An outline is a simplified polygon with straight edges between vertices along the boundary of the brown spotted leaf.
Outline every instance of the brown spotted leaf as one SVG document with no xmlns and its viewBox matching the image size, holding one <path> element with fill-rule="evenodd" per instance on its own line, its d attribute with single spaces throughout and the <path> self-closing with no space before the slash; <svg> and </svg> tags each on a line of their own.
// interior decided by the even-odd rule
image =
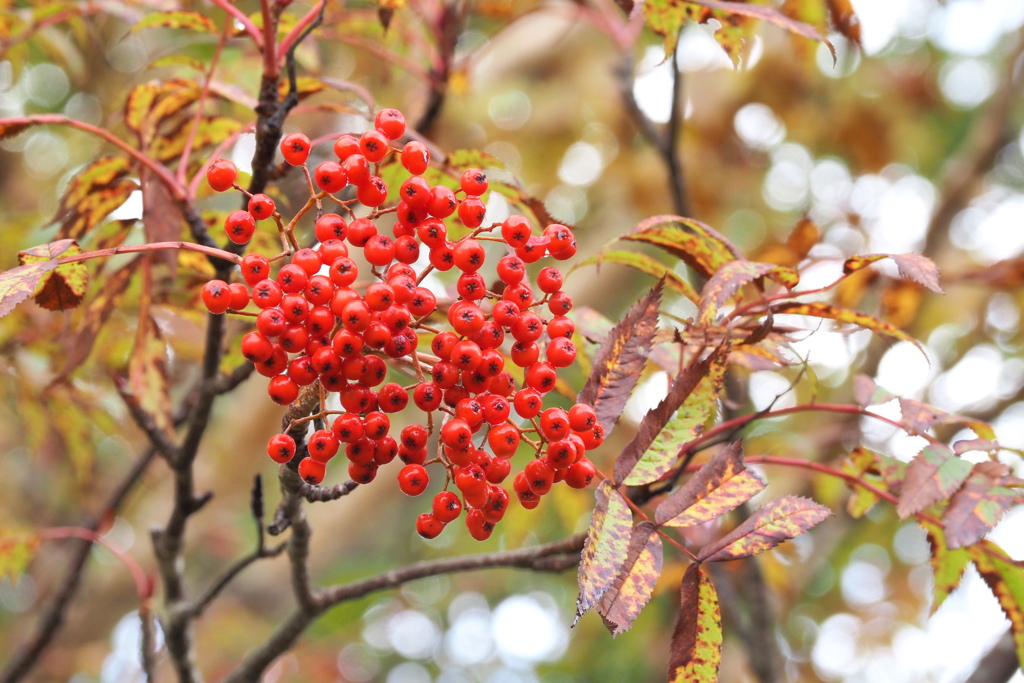
<svg viewBox="0 0 1024 683">
<path fill-rule="evenodd" d="M 902 254 L 875 254 L 855 256 L 847 259 L 844 264 L 844 273 L 848 274 L 858 271 L 879 260 L 890 259 L 894 261 L 900 276 L 924 286 L 937 293 L 944 293 L 939 283 L 939 270 L 934 262 L 921 254 L 910 253 Z"/>
<path fill-rule="evenodd" d="M 799 302 L 787 302 L 773 307 L 774 314 L 783 314 L 802 315 L 830 319 L 843 323 L 849 323 L 870 331 L 914 344 L 919 349 L 923 350 L 919 343 L 909 335 L 893 325 L 868 315 L 820 302 L 803 303 Z"/>
<path fill-rule="evenodd" d="M 947 498 L 960 487 L 972 470 L 971 463 L 955 456 L 949 448 L 942 444 L 929 444 L 908 465 L 902 490 L 897 508 L 897 512 L 902 519 L 918 512 L 931 505 Z"/>
<path fill-rule="evenodd" d="M 943 514 L 943 518 L 948 546 L 953 550 L 974 544 L 996 525 L 1014 503 L 1015 493 L 1007 484 L 1019 484 L 1020 480 L 1009 476 L 1009 469 L 1000 463 L 992 461 L 984 461 L 974 465 L 970 475 L 959 490 L 954 494 Z"/>
<path fill-rule="evenodd" d="M 785 541 L 805 533 L 832 514 L 830 509 L 806 498 L 794 496 L 786 496 L 774 500 L 762 507 L 728 534 L 716 541 L 701 548 L 697 556 L 698 561 L 725 561 L 738 559 L 762 553 Z"/>
<path fill-rule="evenodd" d="M 54 220 L 62 223 L 58 235 L 67 238 L 78 239 L 98 225 L 111 213 L 122 205 L 137 188 L 136 183 L 127 177 L 131 167 L 127 158 L 110 156 L 101 158 L 91 163 L 71 179 L 62 197 Z"/>
<path fill-rule="evenodd" d="M 854 10 L 850 0 L 827 0 L 828 9 L 832 25 L 838 32 L 857 45 L 861 46 L 861 28 L 859 19 Z"/>
<path fill-rule="evenodd" d="M 0 273 L 0 317 L 4 316 L 11 312 L 17 304 L 31 296 L 41 278 L 56 268 L 58 263 L 54 260 L 46 260 L 29 263 Z"/>
<path fill-rule="evenodd" d="M 695 303 L 699 302 L 699 296 L 690 284 L 668 266 L 645 254 L 635 252 L 616 250 L 602 252 L 584 261 L 578 265 L 612 263 L 624 265 L 660 279 L 664 278 L 665 287 L 687 298 Z"/>
<path fill-rule="evenodd" d="M 577 401 L 594 406 L 599 421 L 607 434 L 611 432 L 638 381 L 651 350 L 653 337 L 657 329 L 659 309 L 663 285 L 660 281 L 650 292 L 634 304 L 622 319 L 609 332 L 594 358 L 592 369 L 584 386 L 577 397 Z"/>
<path fill-rule="evenodd" d="M 616 636 L 628 630 L 649 601 L 662 568 L 663 552 L 661 540 L 653 523 L 643 520 L 633 530 L 628 546 L 626 558 L 622 564 L 613 584 L 603 595 L 597 609 L 612 636 Z"/>
<path fill-rule="evenodd" d="M 88 278 L 87 270 L 83 262 L 76 262 L 56 266 L 44 273 L 38 280 L 33 296 L 37 304 L 49 310 L 63 310 L 76 307 L 85 295 Z M 35 263 L 52 261 L 61 257 L 76 256 L 82 251 L 74 240 L 65 239 L 19 252 L 19 262 L 24 265 Z"/>
<path fill-rule="evenodd" d="M 977 570 L 998 600 L 1011 625 L 1012 634 L 1019 663 L 1024 667 L 1024 567 L 1021 562 L 1013 560 L 996 544 L 986 539 L 979 543 L 968 548 Z"/>
<path fill-rule="evenodd" d="M 627 557 L 632 527 L 632 514 L 621 494 L 613 488 L 610 480 L 605 480 L 596 490 L 596 503 L 581 558 L 578 575 L 579 593 L 577 600 L 577 611 L 573 626 L 584 613 L 597 604 L 608 589 L 613 585 L 620 568 Z"/>
<path fill-rule="evenodd" d="M 182 28 L 198 32 L 214 34 L 218 31 L 216 24 L 209 18 L 197 12 L 189 11 L 169 11 L 147 15 L 132 26 L 131 32 L 153 27 L 176 28 Z"/>
<path fill-rule="evenodd" d="M 901 461 L 880 454 L 862 447 L 856 447 L 841 464 L 842 472 L 854 476 L 862 485 L 848 481 L 848 485 L 851 490 L 851 496 L 848 501 L 847 511 L 853 518 L 860 518 L 880 501 L 878 490 L 897 496 L 901 490 L 906 464 Z"/>
<path fill-rule="evenodd" d="M 947 543 L 945 532 L 941 526 L 928 520 L 918 519 L 919 523 L 925 531 L 930 547 L 930 561 L 933 571 L 933 599 L 931 607 L 932 615 L 960 583 L 962 577 L 971 559 L 969 551 L 965 548 L 950 549 Z"/>
<path fill-rule="evenodd" d="M 658 434 L 651 445 L 644 453 L 623 482 L 627 485 L 642 485 L 656 481 L 666 474 L 675 465 L 681 448 L 701 433 L 707 424 L 717 413 L 719 396 L 723 388 L 729 358 L 725 353 L 716 355 L 708 371 L 675 414 Z"/>
<path fill-rule="evenodd" d="M 720 610 L 717 593 L 710 578 L 700 563 L 692 563 L 687 568 L 682 579 L 680 613 L 671 641 L 668 679 L 669 683 L 715 683 L 718 679 L 723 638 Z"/>
<path fill-rule="evenodd" d="M 614 465 L 614 475 L 616 483 L 626 481 L 660 433 L 679 409 L 708 373 L 711 367 L 724 351 L 719 346 L 711 355 L 699 361 L 694 362 L 672 380 L 666 397 L 642 418 L 635 435 L 619 454 Z"/>
<path fill-rule="evenodd" d="M 718 0 L 688 0 L 691 2 L 702 7 L 727 13 L 750 17 L 774 24 L 792 33 L 826 45 L 830 51 L 835 62 L 836 54 L 834 46 L 822 36 L 816 28 L 805 23 L 794 20 L 770 6 Z"/>
<path fill-rule="evenodd" d="M 743 286 L 765 276 L 771 277 L 788 288 L 795 286 L 799 281 L 799 277 L 795 270 L 768 263 L 761 263 L 743 260 L 734 260 L 722 265 L 708 281 L 701 292 L 699 318 L 700 322 L 709 324 L 713 322 L 726 304 Z"/>
<path fill-rule="evenodd" d="M 661 502 L 655 512 L 655 522 L 660 525 L 674 527 L 695 526 L 719 517 L 746 502 L 766 487 L 766 483 L 752 470 L 748 469 L 743 461 L 740 441 L 736 441 L 720 451 L 687 480 L 684 485 Z"/>
<path fill-rule="evenodd" d="M 228 117 L 212 116 L 206 116 L 201 118 L 193 134 L 193 122 L 191 118 L 182 120 L 179 126 L 174 130 L 155 139 L 151 147 L 151 155 L 159 161 L 164 162 L 179 158 L 184 151 L 187 140 L 191 137 L 193 150 L 198 150 L 218 144 L 242 128 L 242 123 Z"/>
<path fill-rule="evenodd" d="M 40 541 L 36 535 L 31 533 L 0 534 L 0 579 L 6 579 L 15 584 L 27 568 L 29 564 L 34 557 Z"/>
<path fill-rule="evenodd" d="M 709 278 L 727 262 L 742 259 L 742 254 L 725 237 L 709 226 L 693 219 L 670 215 L 659 215 L 647 219 L 638 224 L 631 233 L 621 239 L 637 241 L 657 246 L 682 260 L 704 278 Z"/>
</svg>

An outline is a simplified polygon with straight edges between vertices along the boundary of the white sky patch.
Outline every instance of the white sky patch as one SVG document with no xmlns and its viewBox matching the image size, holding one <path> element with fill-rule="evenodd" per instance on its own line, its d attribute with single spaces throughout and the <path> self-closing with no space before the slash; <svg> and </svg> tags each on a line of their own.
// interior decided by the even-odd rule
<svg viewBox="0 0 1024 683">
<path fill-rule="evenodd" d="M 786 127 L 775 115 L 771 108 L 762 103 L 752 103 L 744 106 L 736 112 L 733 123 L 737 134 L 748 147 L 759 150 L 769 150 L 773 149 L 783 142 L 786 136 Z"/>
<path fill-rule="evenodd" d="M 917 347 L 908 342 L 898 342 L 887 350 L 880 361 L 876 381 L 881 386 L 899 396 L 909 397 L 918 396 L 927 386 L 938 372 L 938 368 L 925 357 Z"/>
<path fill-rule="evenodd" d="M 968 58 L 947 61 L 941 68 L 938 80 L 940 88 L 945 99 L 956 107 L 963 109 L 973 109 L 991 96 L 996 86 L 996 72 L 991 64 L 980 59 Z"/>
<path fill-rule="evenodd" d="M 568 643 L 568 630 L 561 620 L 559 609 L 547 594 L 531 594 L 527 595 L 514 595 L 504 600 L 495 608 L 492 619 L 492 630 L 500 658 L 509 666 L 557 660 L 564 652 Z"/>
<path fill-rule="evenodd" d="M 1024 200 L 1024 195 L 1003 186 L 996 186 L 972 202 L 972 206 L 958 214 L 951 227 L 950 236 L 956 246 L 966 249 L 985 264 L 1019 255 L 1024 249 Z"/>
<path fill-rule="evenodd" d="M 592 184 L 600 177 L 604 167 L 601 152 L 597 147 L 587 142 L 580 141 L 573 144 L 566 150 L 558 170 L 558 177 L 562 182 L 575 186 L 588 186 Z"/>
<path fill-rule="evenodd" d="M 998 394 L 1000 373 L 1003 364 L 1002 353 L 997 349 L 989 345 L 978 345 L 966 352 L 961 360 L 951 368 L 937 377 L 930 387 L 929 399 L 932 404 L 943 410 L 956 413 L 972 406 L 976 406 L 996 400 Z"/>
</svg>

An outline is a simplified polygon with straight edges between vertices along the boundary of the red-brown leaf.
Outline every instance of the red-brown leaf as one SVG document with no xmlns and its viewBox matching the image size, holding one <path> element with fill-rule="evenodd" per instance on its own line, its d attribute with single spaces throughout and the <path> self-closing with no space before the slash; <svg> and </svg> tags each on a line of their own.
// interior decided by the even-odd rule
<svg viewBox="0 0 1024 683">
<path fill-rule="evenodd" d="M 968 548 L 980 575 L 992 591 L 1010 622 L 1014 642 L 1019 663 L 1024 663 L 1024 564 L 1009 557 L 1003 549 L 988 539 Z"/>
<path fill-rule="evenodd" d="M 58 267 L 56 261 L 52 260 L 34 262 L 11 269 L 0 274 L 0 317 L 4 316 L 11 312 L 17 304 L 31 296 L 41 277 Z"/>
<path fill-rule="evenodd" d="M 597 608 L 611 634 L 616 636 L 629 629 L 649 601 L 662 567 L 663 553 L 661 540 L 653 523 L 643 520 L 633 530 L 625 559 L 613 584 L 603 595 Z"/>
<path fill-rule="evenodd" d="M 758 554 L 770 549 L 785 541 L 805 533 L 832 514 L 830 509 L 804 497 L 786 496 L 772 501 L 761 508 L 727 535 L 701 549 L 697 555 L 697 560 L 710 562 L 734 560 Z"/>
<path fill-rule="evenodd" d="M 858 271 L 879 260 L 890 259 L 894 261 L 900 276 L 920 284 L 937 293 L 944 293 L 939 283 L 939 270 L 935 263 L 923 255 L 914 253 L 906 253 L 902 254 L 874 254 L 855 256 L 847 259 L 844 264 L 844 273 L 848 274 Z"/>
<path fill-rule="evenodd" d="M 775 279 L 788 288 L 795 286 L 800 279 L 795 270 L 768 263 L 761 263 L 744 260 L 734 260 L 722 265 L 706 283 L 701 293 L 699 319 L 703 323 L 711 323 L 716 319 L 720 311 L 739 290 L 743 286 L 761 277 L 767 276 Z"/>
<path fill-rule="evenodd" d="M 717 681 L 721 660 L 721 650 L 723 638 L 720 609 L 716 589 L 700 563 L 692 563 L 687 568 L 682 580 L 680 614 L 671 640 L 668 680 L 672 683 L 713 683 Z"/>
<path fill-rule="evenodd" d="M 597 416 L 607 435 L 611 432 L 638 381 L 651 350 L 651 343 L 657 329 L 659 309 L 663 284 L 659 282 L 650 292 L 633 305 L 623 318 L 609 332 L 597 353 L 588 378 L 576 401 L 594 406 Z"/>
<path fill-rule="evenodd" d="M 610 480 L 605 480 L 596 490 L 596 504 L 581 557 L 578 575 L 579 593 L 577 601 L 577 611 L 573 626 L 585 612 L 598 603 L 606 591 L 612 586 L 621 567 L 627 556 L 632 526 L 632 514 L 624 499 L 612 486 Z"/>
<path fill-rule="evenodd" d="M 949 448 L 941 444 L 929 444 L 908 465 L 902 490 L 896 512 L 903 518 L 916 513 L 927 507 L 948 497 L 959 488 L 970 473 L 972 468 L 971 463 L 955 456 Z"/>
<path fill-rule="evenodd" d="M 85 266 L 81 261 L 57 266 L 42 275 L 37 282 L 34 297 L 37 304 L 49 310 L 63 310 L 76 307 L 84 296 L 87 286 L 88 274 Z M 19 262 L 23 264 L 38 262 L 53 261 L 63 256 L 72 256 L 82 253 L 75 240 L 65 239 L 19 252 Z"/>
<path fill-rule="evenodd" d="M 740 441 L 736 441 L 720 451 L 687 480 L 685 484 L 660 503 L 655 512 L 655 522 L 660 525 L 675 527 L 693 526 L 707 522 L 732 510 L 746 502 L 766 487 L 766 483 L 752 470 L 748 469 L 743 461 Z"/>
<path fill-rule="evenodd" d="M 1015 492 L 1007 484 L 1021 484 L 1020 480 L 1009 476 L 1009 469 L 1000 463 L 991 461 L 984 461 L 974 465 L 970 475 L 959 490 L 954 494 L 943 515 L 943 519 L 948 547 L 953 550 L 976 543 L 999 522 L 1014 502 Z"/>
</svg>

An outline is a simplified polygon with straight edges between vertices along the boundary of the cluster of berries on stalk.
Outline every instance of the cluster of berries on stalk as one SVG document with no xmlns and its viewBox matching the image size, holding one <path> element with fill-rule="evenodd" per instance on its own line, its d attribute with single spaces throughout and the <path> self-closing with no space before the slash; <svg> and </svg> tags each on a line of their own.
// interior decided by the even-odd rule
<svg viewBox="0 0 1024 683">
<path fill-rule="evenodd" d="M 500 223 L 484 226 L 487 177 L 478 169 L 464 170 L 455 189 L 425 180 L 431 153 L 420 140 L 391 147 L 405 132 L 404 116 L 394 108 L 378 112 L 374 128 L 359 136 L 343 135 L 333 144 L 336 158 L 308 169 L 311 141 L 301 133 L 288 134 L 280 144 L 285 162 L 304 169 L 311 198 L 287 226 L 272 201 L 266 194 L 249 195 L 248 209 L 231 212 L 223 225 L 230 241 L 246 244 L 260 219 L 275 218 L 286 250 L 272 259 L 252 252 L 241 260 L 241 282 L 209 281 L 201 296 L 211 313 L 238 312 L 255 316 L 255 328 L 241 339 L 241 352 L 268 381 L 268 396 L 283 406 L 297 400 L 303 387 L 316 387 L 320 408 L 298 423 L 315 422 L 296 469 L 306 483 L 320 484 L 330 461 L 342 450 L 350 478 L 363 485 L 374 480 L 380 467 L 399 457 L 404 464 L 397 476 L 399 488 L 410 496 L 422 495 L 430 481 L 429 465 L 445 475 L 445 487 L 415 523 L 419 535 L 432 539 L 466 510 L 466 524 L 473 538 L 485 540 L 506 511 L 511 495 L 502 485 L 512 473 L 511 458 L 522 448 L 534 456 L 512 479 L 511 488 L 523 507 L 533 509 L 557 481 L 582 489 L 592 481 L 596 470 L 585 454 L 600 445 L 605 435 L 592 406 L 544 407 L 545 397 L 556 387 L 557 371 L 575 361 L 571 297 L 562 290 L 563 276 L 556 267 L 541 267 L 531 286 L 526 267 L 546 256 L 563 261 L 576 253 L 575 237 L 565 225 L 551 224 L 536 236 L 527 217 L 514 214 Z M 421 282 L 430 271 L 458 270 L 455 301 L 442 302 Z M 393 154 L 409 175 L 398 189 L 398 205 L 385 209 L 389 189 L 378 173 Z M 220 158 L 210 165 L 207 178 L 214 191 L 237 189 L 235 164 Z M 287 463 L 296 458 L 296 441 L 286 432 L 271 437 L 266 450 L 274 462 Z M 315 205 L 315 248 L 297 248 L 292 231 L 300 218 Z M 405 410 L 410 402 L 427 416 L 423 423 L 409 424 L 394 438 L 389 415 Z M 486 242 L 501 243 L 506 253 L 494 264 L 495 278 L 490 285 L 481 272 L 487 258 Z M 408 374 L 409 385 L 387 380 L 391 369 Z M 328 410 L 326 397 L 337 393 L 341 410 Z M 335 202 L 340 213 L 322 213 L 323 201 Z M 391 236 L 378 230 L 383 221 L 392 223 Z M 289 261 L 272 273 L 274 261 Z M 423 250 L 429 258 L 417 269 Z M 252 303 L 259 313 L 245 312 Z"/>
</svg>

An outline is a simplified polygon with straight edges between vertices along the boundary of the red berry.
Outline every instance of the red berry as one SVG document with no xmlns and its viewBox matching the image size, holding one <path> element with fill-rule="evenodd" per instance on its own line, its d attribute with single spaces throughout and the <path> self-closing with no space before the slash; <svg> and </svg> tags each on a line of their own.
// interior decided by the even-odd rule
<svg viewBox="0 0 1024 683">
<path fill-rule="evenodd" d="M 432 502 L 432 512 L 434 517 L 441 522 L 446 524 L 454 520 L 460 515 L 462 508 L 462 504 L 458 495 L 450 491 L 443 491 L 436 494 Z"/>
<path fill-rule="evenodd" d="M 388 188 L 385 182 L 379 176 L 371 176 L 365 184 L 358 186 L 356 195 L 359 202 L 368 207 L 373 208 L 382 205 L 387 197 Z"/>
<path fill-rule="evenodd" d="M 317 166 L 314 173 L 314 180 L 319 188 L 329 193 L 334 193 L 339 191 L 345 187 L 348 183 L 347 175 L 341 165 L 333 161 L 325 161 Z"/>
<path fill-rule="evenodd" d="M 338 158 L 343 161 L 350 157 L 350 156 L 359 152 L 359 143 L 358 139 L 351 135 L 346 134 L 339 137 L 333 145 L 333 150 Z"/>
<path fill-rule="evenodd" d="M 521 441 L 521 437 L 518 429 L 511 424 L 507 423 L 503 423 L 492 427 L 488 433 L 488 443 L 497 458 L 511 458 L 515 453 Z"/>
<path fill-rule="evenodd" d="M 363 133 L 359 140 L 359 149 L 363 156 L 370 162 L 380 162 L 387 154 L 390 149 L 388 138 L 379 130 L 373 129 Z"/>
<path fill-rule="evenodd" d="M 275 211 L 275 203 L 273 199 L 265 194 L 259 193 L 254 195 L 249 199 L 248 206 L 248 211 L 255 220 L 262 220 L 271 216 Z"/>
<path fill-rule="evenodd" d="M 561 289 L 564 279 L 560 270 L 553 267 L 545 267 L 540 270 L 537 277 L 537 285 L 544 293 L 554 293 Z"/>
<path fill-rule="evenodd" d="M 309 438 L 307 444 L 309 455 L 314 459 L 323 462 L 328 462 L 337 453 L 339 446 L 339 442 L 336 436 L 330 430 L 316 430 Z"/>
<path fill-rule="evenodd" d="M 269 262 L 262 254 L 247 254 L 243 259 L 240 267 L 242 275 L 248 285 L 253 286 L 260 281 L 268 277 L 270 270 Z"/>
<path fill-rule="evenodd" d="M 429 513 L 424 513 L 418 516 L 416 523 L 416 531 L 422 537 L 429 540 L 437 537 L 444 530 L 444 523 L 439 520 L 433 515 Z"/>
<path fill-rule="evenodd" d="M 410 496 L 417 496 L 423 493 L 429 483 L 429 476 L 425 468 L 419 464 L 407 464 L 400 472 L 398 476 L 398 484 L 403 493 Z"/>
<path fill-rule="evenodd" d="M 231 283 L 229 286 L 230 296 L 229 309 L 237 311 L 243 310 L 248 304 L 250 300 L 250 296 L 248 288 L 243 283 Z"/>
<path fill-rule="evenodd" d="M 374 122 L 375 127 L 389 139 L 394 140 L 399 138 L 404 134 L 406 125 L 404 115 L 396 109 L 384 109 L 376 114 Z"/>
<path fill-rule="evenodd" d="M 286 294 L 294 294 L 302 291 L 305 287 L 308 281 L 309 275 L 306 269 L 301 264 L 291 263 L 282 267 L 276 278 L 282 292 Z"/>
<path fill-rule="evenodd" d="M 521 215 L 512 215 L 502 223 L 501 234 L 506 243 L 515 248 L 519 248 L 525 246 L 532 235 L 532 228 L 527 218 Z"/>
<path fill-rule="evenodd" d="M 287 434 L 282 433 L 274 436 L 268 441 L 267 448 L 267 452 L 270 458 L 276 462 L 281 463 L 289 462 L 295 454 L 296 446 L 293 438 Z"/>
<path fill-rule="evenodd" d="M 255 304 L 262 309 L 266 309 L 274 307 L 278 305 L 282 298 L 282 290 L 280 286 L 276 281 L 269 279 L 264 279 L 255 284 L 252 291 L 252 299 Z"/>
<path fill-rule="evenodd" d="M 218 192 L 222 192 L 231 188 L 234 184 L 237 174 L 237 168 L 234 163 L 227 159 L 219 158 L 210 164 L 207 170 L 207 180 L 212 189 Z"/>
<path fill-rule="evenodd" d="M 273 401 L 281 405 L 287 405 L 293 402 L 298 398 L 299 390 L 299 386 L 291 379 L 286 375 L 278 375 L 272 378 L 268 386 L 268 394 Z"/>
<path fill-rule="evenodd" d="M 596 475 L 596 470 L 593 464 L 588 460 L 584 458 L 574 463 L 568 468 L 564 481 L 571 487 L 577 489 L 587 488 Z"/>
<path fill-rule="evenodd" d="M 344 240 L 347 234 L 347 226 L 346 222 L 339 214 L 329 213 L 321 216 L 315 223 L 315 236 L 318 241 L 325 242 L 330 239 Z"/>
<path fill-rule="evenodd" d="M 494 524 L 486 520 L 482 512 L 477 509 L 471 509 L 467 515 L 466 520 L 467 527 L 472 537 L 476 540 L 480 541 L 487 540 L 491 535 L 494 528 Z"/>
<path fill-rule="evenodd" d="M 455 265 L 461 270 L 465 272 L 475 272 L 484 264 L 485 258 L 485 252 L 481 243 L 474 239 L 465 239 L 459 241 L 454 248 Z"/>
<path fill-rule="evenodd" d="M 364 155 L 360 153 L 353 153 L 341 161 L 341 165 L 347 176 L 349 183 L 357 186 L 361 186 L 367 183 L 372 175 L 370 164 Z"/>
<path fill-rule="evenodd" d="M 468 197 L 458 204 L 458 212 L 459 218 L 466 227 L 471 228 L 477 228 L 483 223 L 486 213 L 486 208 L 482 201 L 476 197 Z"/>
<path fill-rule="evenodd" d="M 553 389 L 557 380 L 557 373 L 555 368 L 550 362 L 540 361 L 526 369 L 525 377 L 526 385 L 542 393 L 547 393 Z"/>
<path fill-rule="evenodd" d="M 258 332 L 248 332 L 242 339 L 240 345 L 240 349 L 244 357 L 252 363 L 261 363 L 270 359 L 273 354 L 274 347 L 271 341 L 262 334 Z"/>
<path fill-rule="evenodd" d="M 237 210 L 230 213 L 225 220 L 224 226 L 226 234 L 231 241 L 237 244 L 246 244 L 252 237 L 255 231 L 256 225 L 255 220 L 252 215 L 247 211 Z"/>
<path fill-rule="evenodd" d="M 422 142 L 413 140 L 406 144 L 401 151 L 401 160 L 402 164 L 411 174 L 418 175 L 422 174 L 427 169 L 430 157 L 428 149 Z"/>
<path fill-rule="evenodd" d="M 308 456 L 299 462 L 298 469 L 299 476 L 307 483 L 312 485 L 316 485 L 322 482 L 324 478 L 326 470 L 326 463 L 315 460 Z"/>
<path fill-rule="evenodd" d="M 394 260 L 395 252 L 395 245 L 393 241 L 385 235 L 378 234 L 370 238 L 364 246 L 364 255 L 368 262 L 372 265 L 380 267 L 388 264 Z"/>
<path fill-rule="evenodd" d="M 573 364 L 576 357 L 576 348 L 574 343 L 569 339 L 565 337 L 556 337 L 550 341 L 547 347 L 547 359 L 556 367 L 567 367 Z"/>
<path fill-rule="evenodd" d="M 541 394 L 535 389 L 528 387 L 517 391 L 513 400 L 513 405 L 517 414 L 521 417 L 527 419 L 533 418 L 542 411 L 543 401 Z"/>
<path fill-rule="evenodd" d="M 571 319 L 565 316 L 556 316 L 548 321 L 547 328 L 548 336 L 553 339 L 559 337 L 571 337 L 575 330 L 575 325 Z"/>
<path fill-rule="evenodd" d="M 304 164 L 308 158 L 311 147 L 311 143 L 308 137 L 301 133 L 296 132 L 284 136 L 280 144 L 280 149 L 285 160 L 289 165 L 296 166 Z"/>
<path fill-rule="evenodd" d="M 201 292 L 201 297 L 205 305 L 210 312 L 216 314 L 221 314 L 228 310 L 231 302 L 231 293 L 229 285 L 225 282 L 221 280 L 211 280 L 204 285 Z"/>
<path fill-rule="evenodd" d="M 581 432 L 591 428 L 597 424 L 597 416 L 594 408 L 587 404 L 579 403 L 572 406 L 568 412 L 569 425 L 572 430 L 577 432 Z"/>
<path fill-rule="evenodd" d="M 432 188 L 430 200 L 427 206 L 429 213 L 436 218 L 443 219 L 454 213 L 457 207 L 457 202 L 453 191 L 449 188 L 443 185 L 439 185 Z"/>
<path fill-rule="evenodd" d="M 486 176 L 480 169 L 470 168 L 463 173 L 460 179 L 460 188 L 469 196 L 478 197 L 486 192 L 488 184 Z"/>
</svg>

